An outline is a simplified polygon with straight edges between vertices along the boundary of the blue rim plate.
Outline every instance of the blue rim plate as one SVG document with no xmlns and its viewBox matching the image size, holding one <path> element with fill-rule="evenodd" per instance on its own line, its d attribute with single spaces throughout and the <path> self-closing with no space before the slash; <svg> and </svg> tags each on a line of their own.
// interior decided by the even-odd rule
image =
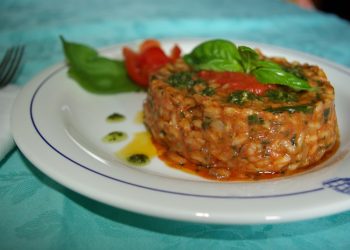
<svg viewBox="0 0 350 250">
<path fill-rule="evenodd" d="M 40 73 L 25 86 L 17 98 L 14 106 L 11 124 L 15 142 L 27 158 L 40 170 L 63 185 L 86 196 L 113 206 L 148 215 L 170 219 L 208 223 L 237 224 L 276 223 L 321 217 L 350 209 L 350 194 L 349 153 L 350 130 L 346 125 L 347 119 L 346 110 L 350 105 L 350 91 L 346 85 L 350 78 L 350 70 L 344 67 L 317 57 L 296 51 L 259 43 L 234 41 L 238 44 L 242 44 L 261 49 L 267 55 L 285 57 L 289 60 L 319 65 L 325 71 L 336 90 L 336 107 L 341 136 L 341 144 L 336 154 L 316 168 L 306 173 L 285 178 L 255 182 L 235 182 L 227 183 L 210 181 L 167 167 L 159 158 L 154 158 L 147 167 L 130 167 L 117 159 L 115 153 L 132 139 L 134 133 L 146 130 L 142 123 L 135 123 L 135 118 L 142 109 L 145 93 L 131 93 L 101 96 L 88 93 L 81 88 L 67 76 L 67 66 L 63 63 L 56 65 Z M 163 48 L 170 49 L 175 42 L 187 53 L 203 39 L 162 40 Z M 106 144 L 101 139 L 104 135 L 115 130 L 125 131 L 129 136 L 129 140 L 116 144 Z M 120 44 L 100 50 L 102 54 L 115 58 L 121 58 L 121 50 L 122 46 L 137 47 L 138 41 L 126 44 Z M 126 121 L 112 124 L 105 121 L 106 117 L 115 112 L 126 115 Z"/>
</svg>

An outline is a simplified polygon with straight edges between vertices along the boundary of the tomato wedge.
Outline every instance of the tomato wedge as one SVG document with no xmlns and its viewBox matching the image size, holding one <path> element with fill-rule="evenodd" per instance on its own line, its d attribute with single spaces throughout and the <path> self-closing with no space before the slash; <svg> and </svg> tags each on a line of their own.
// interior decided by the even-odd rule
<svg viewBox="0 0 350 250">
<path fill-rule="evenodd" d="M 127 47 L 123 47 L 123 53 L 125 61 L 125 66 L 128 74 L 133 81 L 140 86 L 144 87 L 148 87 L 149 81 L 149 77 L 156 71 L 163 66 L 168 63 L 173 62 L 179 58 L 181 54 L 180 48 L 176 44 L 173 48 L 170 56 L 167 56 L 163 50 L 159 41 L 152 39 L 148 39 L 141 44 L 139 48 L 139 53 L 135 52 Z"/>
</svg>

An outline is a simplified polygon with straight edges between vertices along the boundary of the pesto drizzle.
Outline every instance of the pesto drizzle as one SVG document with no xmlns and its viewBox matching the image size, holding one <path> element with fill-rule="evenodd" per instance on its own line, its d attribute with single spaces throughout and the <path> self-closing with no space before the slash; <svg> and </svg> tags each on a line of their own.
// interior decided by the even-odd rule
<svg viewBox="0 0 350 250">
<path fill-rule="evenodd" d="M 127 134 L 123 132 L 119 131 L 114 131 L 112 132 L 111 132 L 105 136 L 104 136 L 102 140 L 103 140 L 103 142 L 109 143 L 113 143 L 122 141 L 126 139 L 127 139 Z"/>
<path fill-rule="evenodd" d="M 272 107 L 264 109 L 264 111 L 270 112 L 274 114 L 278 114 L 280 113 L 287 112 L 291 114 L 297 112 L 301 112 L 307 114 L 313 113 L 314 107 L 315 106 L 308 104 L 310 105 L 304 105 L 286 106 L 278 107 L 274 108 Z"/>
<path fill-rule="evenodd" d="M 117 113 L 113 113 L 107 117 L 106 120 L 108 122 L 120 122 L 125 120 L 125 116 L 121 114 Z"/>
</svg>

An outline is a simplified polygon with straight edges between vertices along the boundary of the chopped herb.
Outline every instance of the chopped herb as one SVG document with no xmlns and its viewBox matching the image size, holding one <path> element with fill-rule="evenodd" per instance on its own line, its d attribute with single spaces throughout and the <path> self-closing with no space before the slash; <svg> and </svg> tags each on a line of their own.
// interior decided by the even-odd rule
<svg viewBox="0 0 350 250">
<path fill-rule="evenodd" d="M 323 116 L 325 124 L 327 121 L 328 121 L 330 113 L 330 108 L 326 108 L 323 112 Z"/>
<path fill-rule="evenodd" d="M 320 87 L 324 85 L 324 81 L 320 80 L 316 80 L 317 86 L 319 86 Z"/>
<path fill-rule="evenodd" d="M 232 103 L 236 104 L 241 105 L 249 100 L 253 100 L 259 98 L 253 93 L 248 91 L 240 90 L 238 91 L 236 91 L 230 94 L 227 101 L 231 103 Z"/>
<path fill-rule="evenodd" d="M 114 131 L 110 133 L 103 137 L 103 142 L 110 143 L 119 142 L 124 140 L 127 139 L 127 134 L 123 132 L 118 131 Z"/>
<path fill-rule="evenodd" d="M 204 117 L 202 124 L 202 128 L 205 129 L 209 128 L 210 124 L 212 121 L 213 120 L 209 117 Z"/>
<path fill-rule="evenodd" d="M 117 113 L 114 113 L 110 115 L 106 118 L 107 122 L 120 122 L 124 120 L 125 120 L 125 116 L 121 114 Z"/>
<path fill-rule="evenodd" d="M 203 80 L 201 79 L 194 79 L 192 74 L 191 73 L 187 71 L 182 71 L 184 72 L 177 72 L 170 75 L 168 79 L 169 84 L 177 88 L 191 88 L 195 85 L 203 82 Z"/>
<path fill-rule="evenodd" d="M 290 73 L 291 73 L 297 77 L 301 79 L 305 80 L 307 79 L 304 74 L 300 65 L 294 65 L 296 66 L 288 67 L 283 67 L 284 70 Z"/>
<path fill-rule="evenodd" d="M 296 146 L 296 134 L 294 134 L 290 140 L 290 141 L 292 145 L 292 146 Z"/>
<path fill-rule="evenodd" d="M 134 154 L 130 156 L 126 160 L 134 165 L 141 166 L 147 164 L 150 160 L 148 156 L 144 154 Z"/>
<path fill-rule="evenodd" d="M 320 101 L 322 98 L 320 93 L 318 91 L 316 94 L 316 101 Z"/>
<path fill-rule="evenodd" d="M 232 147 L 233 157 L 237 157 L 239 154 L 241 150 L 241 147 L 239 147 L 235 145 L 233 146 Z"/>
<path fill-rule="evenodd" d="M 251 114 L 253 115 L 250 115 L 246 118 L 248 118 L 248 124 L 251 125 L 260 125 L 264 123 L 264 122 L 263 118 L 260 117 L 256 114 Z"/>
<path fill-rule="evenodd" d="M 265 146 L 271 143 L 270 142 L 270 141 L 266 139 L 262 139 L 261 142 L 261 144 Z"/>
<path fill-rule="evenodd" d="M 271 107 L 263 110 L 269 112 L 276 114 L 277 114 L 285 112 L 291 113 L 300 112 L 308 114 L 313 112 L 314 106 L 310 105 L 298 105 L 294 106 L 285 106 L 274 108 Z"/>
<path fill-rule="evenodd" d="M 266 95 L 270 101 L 275 102 L 294 102 L 298 101 L 298 96 L 296 92 L 279 90 L 275 89 L 276 90 L 268 90 L 266 93 Z"/>
<path fill-rule="evenodd" d="M 202 95 L 209 96 L 213 96 L 215 93 L 215 89 L 211 87 L 207 87 L 202 91 Z"/>
</svg>

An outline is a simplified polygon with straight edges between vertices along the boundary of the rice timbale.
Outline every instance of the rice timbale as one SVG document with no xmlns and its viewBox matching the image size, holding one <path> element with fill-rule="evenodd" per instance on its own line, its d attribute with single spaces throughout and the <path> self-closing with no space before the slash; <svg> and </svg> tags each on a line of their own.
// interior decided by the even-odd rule
<svg viewBox="0 0 350 250">
<path fill-rule="evenodd" d="M 221 72 L 219 78 L 215 72 L 203 70 L 195 70 L 182 59 L 178 59 L 175 63 L 170 63 L 160 69 L 151 77 L 147 97 L 144 104 L 144 121 L 152 136 L 154 142 L 161 149 L 163 158 L 180 168 L 191 165 L 194 172 L 205 171 L 208 178 L 224 180 L 251 180 L 258 179 L 265 175 L 284 176 L 309 167 L 320 161 L 325 154 L 335 148 L 339 140 L 339 135 L 334 102 L 334 91 L 323 70 L 316 66 L 294 62 L 290 62 L 282 58 L 268 58 L 259 53 L 260 58 L 276 63 L 288 71 L 305 79 L 313 89 L 312 91 L 297 91 L 282 85 L 265 84 L 261 91 L 252 91 L 244 89 L 235 90 L 232 84 L 232 77 L 239 81 L 255 81 L 249 75 L 242 73 L 229 73 Z"/>
</svg>

